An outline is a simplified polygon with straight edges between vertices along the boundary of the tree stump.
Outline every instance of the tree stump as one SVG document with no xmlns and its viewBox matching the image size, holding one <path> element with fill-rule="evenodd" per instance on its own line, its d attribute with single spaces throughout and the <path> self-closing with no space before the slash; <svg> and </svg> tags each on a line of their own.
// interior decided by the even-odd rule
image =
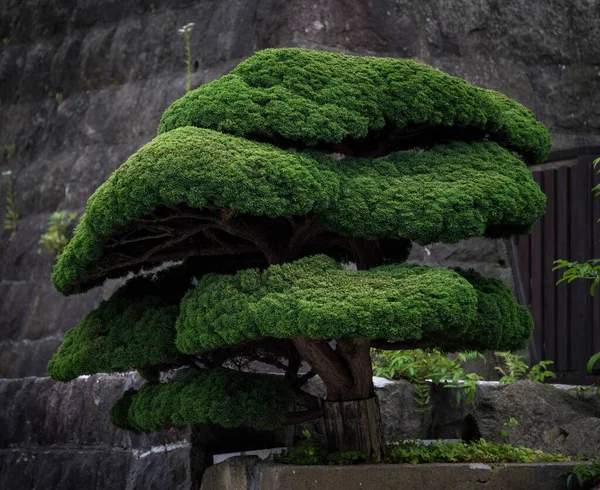
<svg viewBox="0 0 600 490">
<path fill-rule="evenodd" d="M 325 401 L 323 406 L 325 411 L 325 425 L 328 442 L 329 451 L 359 451 L 369 458 L 380 459 L 385 455 L 385 442 L 383 434 L 378 397 L 374 396 L 368 399 L 347 401 Z"/>
</svg>

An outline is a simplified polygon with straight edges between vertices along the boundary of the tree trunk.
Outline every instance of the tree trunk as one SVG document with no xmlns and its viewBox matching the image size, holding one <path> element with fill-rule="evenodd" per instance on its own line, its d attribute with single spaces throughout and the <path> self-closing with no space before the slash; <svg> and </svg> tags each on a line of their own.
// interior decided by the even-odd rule
<svg viewBox="0 0 600 490">
<path fill-rule="evenodd" d="M 325 426 L 328 442 L 328 450 L 333 451 L 357 451 L 371 459 L 380 459 L 384 457 L 386 450 L 382 426 L 378 396 L 373 396 L 369 399 L 346 401 L 325 401 L 323 405 L 325 413 Z"/>
</svg>

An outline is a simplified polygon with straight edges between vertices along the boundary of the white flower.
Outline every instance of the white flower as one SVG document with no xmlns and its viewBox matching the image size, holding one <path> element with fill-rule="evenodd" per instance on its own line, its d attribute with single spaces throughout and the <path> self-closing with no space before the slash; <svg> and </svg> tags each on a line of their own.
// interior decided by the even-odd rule
<svg viewBox="0 0 600 490">
<path fill-rule="evenodd" d="M 193 23 L 189 23 L 178 29 L 178 33 L 181 35 L 185 35 L 191 33 L 195 24 L 192 22 Z"/>
</svg>

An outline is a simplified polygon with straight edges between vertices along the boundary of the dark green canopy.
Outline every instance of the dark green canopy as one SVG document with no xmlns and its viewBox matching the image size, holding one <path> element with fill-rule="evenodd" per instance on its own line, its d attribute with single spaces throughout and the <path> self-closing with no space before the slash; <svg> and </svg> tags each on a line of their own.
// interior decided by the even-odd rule
<svg viewBox="0 0 600 490">
<path fill-rule="evenodd" d="M 196 216 L 182 209 L 206 210 L 207 206 L 234 210 L 248 215 L 269 218 L 315 215 L 319 225 L 330 232 L 371 239 L 407 239 L 424 244 L 438 241 L 453 242 L 476 236 L 499 236 L 525 232 L 545 211 L 545 199 L 524 163 L 494 142 L 455 142 L 436 146 L 427 151 L 413 150 L 393 153 L 379 158 L 346 158 L 337 160 L 321 152 L 298 152 L 205 129 L 184 127 L 162 134 L 131 157 L 89 199 L 86 211 L 52 273 L 56 289 L 66 294 L 84 291 L 106 277 L 122 275 L 137 266 L 171 258 L 176 260 L 187 255 L 221 255 L 227 253 L 211 233 L 219 227 L 212 213 Z M 166 228 L 168 217 L 151 215 L 158 210 L 172 210 L 174 218 L 191 220 L 189 224 L 173 229 Z M 124 243 L 143 248 L 133 262 L 122 257 L 131 254 L 131 246 L 119 247 L 117 237 Z M 171 250 L 180 251 L 169 257 Z"/>
<path fill-rule="evenodd" d="M 252 427 L 262 431 L 279 427 L 286 417 L 290 400 L 289 391 L 283 380 L 273 376 L 240 372 L 223 369 L 190 371 L 166 383 L 147 383 L 139 390 L 129 390 L 111 410 L 111 421 L 119 427 L 137 432 L 151 432 L 174 426 L 193 424 L 215 423 L 225 428 Z"/>
<path fill-rule="evenodd" d="M 422 63 L 406 59 L 363 57 L 320 51 L 293 48 L 262 50 L 240 64 L 229 74 L 188 93 L 165 111 L 159 126 L 159 134 L 184 126 L 202 127 L 253 139 L 264 139 L 280 145 L 291 144 L 342 149 L 346 153 L 366 153 L 414 146 L 416 141 L 423 143 L 438 138 L 461 140 L 488 138 L 520 154 L 533 163 L 543 161 L 551 147 L 548 131 L 529 110 L 498 92 L 473 86 L 464 80 L 451 76 Z"/>
<path fill-rule="evenodd" d="M 456 348 L 480 350 L 492 348 L 513 349 L 523 348 L 529 340 L 533 326 L 530 316 L 525 308 L 517 304 L 508 288 L 499 281 L 485 278 L 472 271 L 467 272 L 405 264 L 378 267 L 365 271 L 343 270 L 336 261 L 325 256 L 314 256 L 286 264 L 271 266 L 265 270 L 245 270 L 233 275 L 207 275 L 183 298 L 177 324 L 177 346 L 180 351 L 192 354 L 241 343 L 258 337 L 335 339 L 356 338 L 391 341 L 414 342 L 425 340 L 431 345 L 450 351 Z"/>
</svg>

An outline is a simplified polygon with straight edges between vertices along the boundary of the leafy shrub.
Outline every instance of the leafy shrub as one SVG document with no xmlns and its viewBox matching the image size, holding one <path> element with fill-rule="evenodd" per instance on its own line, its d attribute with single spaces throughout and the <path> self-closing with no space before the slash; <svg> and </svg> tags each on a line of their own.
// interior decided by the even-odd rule
<svg viewBox="0 0 600 490">
<path fill-rule="evenodd" d="M 501 432 L 501 434 L 505 439 L 509 438 L 513 428 L 518 426 L 519 424 L 519 420 L 513 417 L 510 417 L 508 421 L 503 424 L 503 428 Z"/>
<path fill-rule="evenodd" d="M 5 216 L 3 224 L 3 229 L 11 231 L 10 239 L 12 239 L 17 230 L 18 225 L 18 221 L 20 217 L 16 209 L 14 195 L 13 181 L 10 176 L 10 172 L 8 172 L 9 177 L 8 178 L 7 188 L 6 205 Z"/>
<path fill-rule="evenodd" d="M 498 366 L 494 368 L 503 376 L 499 380 L 502 385 L 524 379 L 528 379 L 537 382 L 542 382 L 547 378 L 554 378 L 555 374 L 547 368 L 553 364 L 553 361 L 545 360 L 529 368 L 523 357 L 510 352 L 494 352 L 496 356 L 502 358 L 505 364 L 505 368 Z"/>
<path fill-rule="evenodd" d="M 567 488 L 570 489 L 574 488 L 587 489 L 591 489 L 600 483 L 600 456 L 589 465 L 584 465 L 578 466 L 571 472 L 566 474 L 567 478 Z M 576 481 L 579 487 L 573 486 Z"/>
<path fill-rule="evenodd" d="M 485 358 L 482 354 L 475 352 L 467 352 L 459 353 L 453 358 L 444 354 L 439 350 L 418 350 L 384 351 L 373 351 L 374 374 L 391 379 L 403 378 L 414 384 L 414 400 L 417 406 L 416 410 L 424 413 L 430 410 L 430 383 L 447 388 L 455 388 L 457 406 L 464 399 L 467 404 L 472 403 L 476 393 L 476 382 L 484 379 L 476 373 L 466 373 L 462 366 L 468 359 Z"/>
</svg>

